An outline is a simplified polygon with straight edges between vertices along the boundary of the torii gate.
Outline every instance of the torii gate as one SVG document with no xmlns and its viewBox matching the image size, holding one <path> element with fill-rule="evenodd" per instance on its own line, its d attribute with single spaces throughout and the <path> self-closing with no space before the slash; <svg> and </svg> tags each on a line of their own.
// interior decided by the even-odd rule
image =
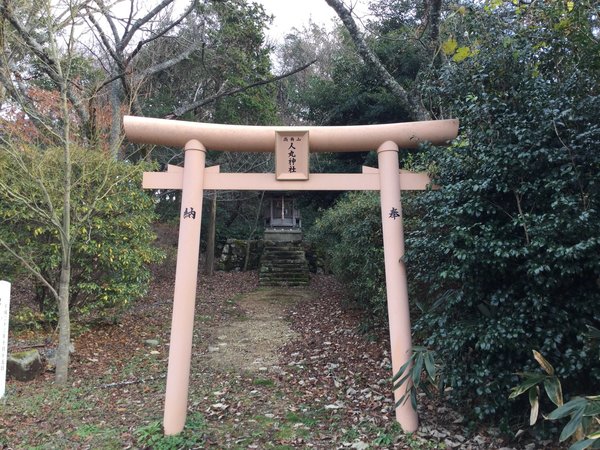
<svg viewBox="0 0 600 450">
<path fill-rule="evenodd" d="M 166 435 L 179 434 L 183 429 L 186 421 L 199 253 L 203 190 L 255 190 L 259 191 L 326 190 L 380 190 L 386 285 L 392 365 L 394 375 L 411 356 L 411 332 L 406 274 L 403 258 L 404 244 L 400 190 L 425 190 L 431 181 L 426 174 L 399 170 L 398 148 L 415 148 L 423 141 L 443 146 L 458 135 L 458 119 L 375 125 L 328 127 L 287 127 L 222 125 L 125 116 L 123 121 L 126 137 L 132 142 L 185 148 L 184 167 L 169 166 L 166 173 L 144 173 L 143 187 L 151 189 L 182 189 L 182 196 L 176 274 L 164 414 L 164 431 Z M 218 166 L 205 168 L 205 149 L 222 151 L 275 152 L 276 173 L 220 173 Z M 353 152 L 377 150 L 379 169 L 364 167 L 361 174 L 309 174 L 309 151 L 314 152 Z M 396 408 L 396 418 L 405 432 L 414 432 L 418 426 L 418 417 L 409 400 Z M 410 379 L 393 393 L 397 402 L 411 386 Z"/>
</svg>

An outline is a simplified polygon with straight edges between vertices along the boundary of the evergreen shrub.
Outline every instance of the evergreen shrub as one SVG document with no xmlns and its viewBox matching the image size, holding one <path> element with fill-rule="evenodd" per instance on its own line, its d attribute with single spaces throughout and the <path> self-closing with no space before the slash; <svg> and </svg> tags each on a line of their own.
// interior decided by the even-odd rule
<svg viewBox="0 0 600 450">
<path fill-rule="evenodd" d="M 384 323 L 387 312 L 385 290 L 385 277 L 383 261 L 383 244 L 379 195 L 373 192 L 351 192 L 341 197 L 332 208 L 327 209 L 307 233 L 307 239 L 319 249 L 329 268 L 346 287 L 349 294 L 359 307 L 366 311 L 365 324 L 372 325 Z"/>
<path fill-rule="evenodd" d="M 449 396 L 474 414 L 479 420 L 510 416 L 515 411 L 526 412 L 526 405 L 508 400 L 509 389 L 520 381 L 516 373 L 536 368 L 529 355 L 534 348 L 558 364 L 555 372 L 572 395 L 597 392 L 600 387 L 600 367 L 598 355 L 584 337 L 588 326 L 600 326 L 600 100 L 598 72 L 592 65 L 593 59 L 581 58 L 580 49 L 556 28 L 539 28 L 514 22 L 507 24 L 500 12 L 481 16 L 477 53 L 458 63 L 448 63 L 437 75 L 437 82 L 429 86 L 431 94 L 438 95 L 445 109 L 461 121 L 460 138 L 448 149 L 432 149 L 427 159 L 436 167 L 435 182 L 443 188 L 425 194 L 421 200 L 423 218 L 407 237 L 407 264 L 414 292 L 427 311 L 416 323 L 416 333 L 444 360 L 446 383 L 453 388 Z"/>
<path fill-rule="evenodd" d="M 75 314 L 116 314 L 146 293 L 150 278 L 150 264 L 160 261 L 163 256 L 161 251 L 153 244 L 156 237 L 152 229 L 152 223 L 155 218 L 154 203 L 150 195 L 141 188 L 142 171 L 151 169 L 146 163 L 134 164 L 114 160 L 100 152 L 72 147 L 73 170 L 71 234 L 75 236 L 71 261 L 71 282 L 70 307 Z M 56 287 L 60 273 L 60 247 L 57 228 L 42 211 L 50 201 L 59 214 L 62 208 L 62 182 L 61 149 L 24 147 L 18 159 L 5 155 L 0 158 L 0 175 L 2 182 L 13 186 L 27 202 L 8 197 L 0 199 L 0 238 L 18 253 L 34 263 L 40 273 Z M 56 319 L 56 303 L 46 287 L 30 276 L 29 278 L 34 285 L 39 309 L 50 323 Z M 6 276 L 12 278 L 26 275 L 17 259 L 13 259 L 8 252 L 3 252 L 2 261 Z"/>
</svg>

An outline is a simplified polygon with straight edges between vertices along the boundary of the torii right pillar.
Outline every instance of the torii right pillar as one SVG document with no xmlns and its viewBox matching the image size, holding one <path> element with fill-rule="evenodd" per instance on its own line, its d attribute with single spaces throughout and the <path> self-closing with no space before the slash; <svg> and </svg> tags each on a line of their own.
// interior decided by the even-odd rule
<svg viewBox="0 0 600 450">
<path fill-rule="evenodd" d="M 395 375 L 410 358 L 412 352 L 411 333 L 406 270 L 404 260 L 404 245 L 400 179 L 398 149 L 397 143 L 386 141 L 377 149 L 380 181 L 380 195 L 384 249 L 387 306 L 388 310 L 392 368 Z M 415 432 L 418 427 L 418 416 L 409 398 L 396 408 L 396 418 L 405 432 Z M 410 377 L 402 386 L 394 391 L 395 403 L 412 387 Z"/>
</svg>

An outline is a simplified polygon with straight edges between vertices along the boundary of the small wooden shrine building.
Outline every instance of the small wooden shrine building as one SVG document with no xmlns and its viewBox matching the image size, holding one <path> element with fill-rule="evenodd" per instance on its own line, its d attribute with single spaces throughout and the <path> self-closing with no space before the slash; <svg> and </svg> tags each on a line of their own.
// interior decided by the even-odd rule
<svg viewBox="0 0 600 450">
<path fill-rule="evenodd" d="M 296 197 L 282 192 L 275 192 L 265 198 L 264 217 L 265 234 L 263 238 L 267 241 L 282 242 L 297 242 L 302 240 L 301 219 L 301 215 L 296 203 Z"/>
</svg>

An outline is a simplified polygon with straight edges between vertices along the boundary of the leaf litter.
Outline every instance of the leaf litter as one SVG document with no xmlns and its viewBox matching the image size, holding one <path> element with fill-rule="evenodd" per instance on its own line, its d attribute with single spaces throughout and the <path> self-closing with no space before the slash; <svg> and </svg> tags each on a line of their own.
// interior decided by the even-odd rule
<svg viewBox="0 0 600 450">
<path fill-rule="evenodd" d="M 419 404 L 420 431 L 408 436 L 403 435 L 394 420 L 391 372 L 386 329 L 369 337 L 359 332 L 360 314 L 348 308 L 344 288 L 330 275 L 312 275 L 309 288 L 258 288 L 258 274 L 254 272 L 217 272 L 210 277 L 200 274 L 198 283 L 188 415 L 200 414 L 204 421 L 200 448 L 305 448 L 326 449 L 349 448 L 425 448 L 498 449 L 525 448 L 532 443 L 508 444 L 496 429 L 482 428 L 470 433 L 462 416 L 439 402 L 422 397 Z M 174 279 L 174 264 L 172 258 L 153 268 L 154 278 L 150 292 L 115 324 L 96 325 L 75 337 L 69 387 L 54 386 L 51 372 L 30 383 L 9 380 L 7 394 L 0 404 L 0 445 L 13 448 L 140 448 L 135 432 L 149 423 L 162 420 Z M 10 345 L 15 348 L 46 340 L 52 345 L 52 335 L 25 335 L 11 335 Z M 542 448 L 551 443 L 543 442 L 534 448 Z"/>
</svg>

